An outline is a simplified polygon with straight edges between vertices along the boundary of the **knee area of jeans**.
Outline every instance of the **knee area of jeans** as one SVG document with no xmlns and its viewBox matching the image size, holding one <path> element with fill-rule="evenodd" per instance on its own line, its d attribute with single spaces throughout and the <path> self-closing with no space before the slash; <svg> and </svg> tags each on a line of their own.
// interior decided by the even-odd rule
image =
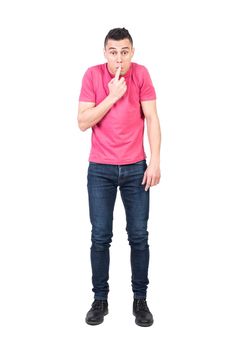
<svg viewBox="0 0 234 350">
<path fill-rule="evenodd" d="M 109 242 L 105 243 L 97 243 L 93 242 L 91 248 L 91 250 L 98 251 L 103 251 L 107 250 L 110 246 L 110 243 Z"/>
<path fill-rule="evenodd" d="M 130 240 L 129 243 L 129 244 L 131 247 L 132 248 L 135 250 L 144 250 L 149 248 L 148 240 L 140 241 L 134 241 Z"/>
</svg>

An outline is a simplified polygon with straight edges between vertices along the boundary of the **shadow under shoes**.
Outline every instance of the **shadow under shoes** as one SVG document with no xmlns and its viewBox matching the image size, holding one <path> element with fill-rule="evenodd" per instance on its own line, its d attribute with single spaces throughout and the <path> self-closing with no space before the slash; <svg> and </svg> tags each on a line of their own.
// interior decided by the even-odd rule
<svg viewBox="0 0 234 350">
<path fill-rule="evenodd" d="M 96 298 L 92 304 L 91 308 L 88 312 L 85 320 L 87 324 L 92 325 L 96 325 L 101 324 L 104 320 L 104 316 L 108 314 L 108 304 L 107 300 L 96 300 Z"/>
</svg>

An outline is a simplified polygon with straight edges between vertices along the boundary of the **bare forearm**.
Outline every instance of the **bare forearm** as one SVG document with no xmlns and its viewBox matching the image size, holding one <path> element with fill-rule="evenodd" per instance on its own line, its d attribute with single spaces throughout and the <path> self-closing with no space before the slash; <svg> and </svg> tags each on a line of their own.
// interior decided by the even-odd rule
<svg viewBox="0 0 234 350">
<path fill-rule="evenodd" d="M 97 124 L 105 115 L 110 109 L 116 101 L 117 100 L 109 95 L 106 98 L 96 106 L 92 108 L 86 109 L 88 110 L 82 111 L 79 115 L 79 123 L 80 127 L 83 131 Z"/>
<path fill-rule="evenodd" d="M 147 122 L 147 131 L 148 137 L 151 153 L 150 163 L 159 164 L 160 164 L 160 157 L 161 137 L 161 133 L 159 120 L 157 116 L 148 119 Z"/>
</svg>

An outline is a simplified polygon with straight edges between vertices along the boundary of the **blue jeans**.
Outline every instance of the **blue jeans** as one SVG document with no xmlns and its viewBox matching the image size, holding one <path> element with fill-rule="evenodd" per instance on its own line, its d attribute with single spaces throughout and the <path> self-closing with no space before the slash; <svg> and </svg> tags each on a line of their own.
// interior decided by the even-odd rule
<svg viewBox="0 0 234 350">
<path fill-rule="evenodd" d="M 92 283 L 93 285 L 94 299 L 107 300 L 109 289 L 108 281 L 109 277 L 109 248 L 112 241 L 113 213 L 117 192 L 117 188 L 119 187 L 123 204 L 125 209 L 127 226 L 126 227 L 131 253 L 131 267 L 132 275 L 131 279 L 134 298 L 146 298 L 146 292 L 149 281 L 148 278 L 149 253 L 147 223 L 149 215 L 149 189 L 145 192 L 145 185 L 141 185 L 147 165 L 145 159 L 136 163 L 124 165 L 114 165 L 89 162 L 87 178 L 87 184 L 89 200 L 89 211 L 92 228 L 91 241 L 92 241 L 91 250 Z M 119 257 L 121 260 L 121 251 Z"/>
</svg>

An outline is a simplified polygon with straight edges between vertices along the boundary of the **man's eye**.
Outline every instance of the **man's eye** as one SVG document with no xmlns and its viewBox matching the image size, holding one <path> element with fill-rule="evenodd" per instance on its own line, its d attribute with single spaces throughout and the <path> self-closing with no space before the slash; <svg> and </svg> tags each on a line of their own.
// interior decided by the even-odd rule
<svg viewBox="0 0 234 350">
<path fill-rule="evenodd" d="M 115 55 L 117 53 L 115 52 L 111 52 L 112 55 Z"/>
<path fill-rule="evenodd" d="M 124 51 L 123 54 L 125 55 L 129 52 L 126 51 Z"/>
</svg>

